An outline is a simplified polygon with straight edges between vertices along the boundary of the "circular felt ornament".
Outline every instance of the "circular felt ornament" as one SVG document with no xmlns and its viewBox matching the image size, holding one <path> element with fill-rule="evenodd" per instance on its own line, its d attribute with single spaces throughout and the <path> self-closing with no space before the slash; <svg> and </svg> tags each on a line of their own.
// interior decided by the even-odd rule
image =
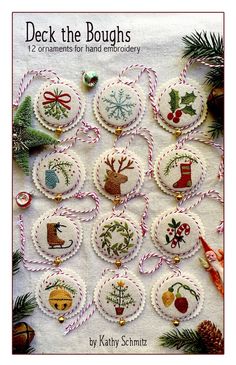
<svg viewBox="0 0 236 365">
<path fill-rule="evenodd" d="M 62 152 L 56 151 L 45 154 L 41 154 L 35 161 L 33 168 L 33 180 L 37 188 L 46 196 L 51 199 L 56 199 L 59 195 L 61 199 L 65 199 L 71 197 L 81 189 L 84 183 L 85 179 L 85 170 L 83 165 L 77 154 L 71 151 L 69 152 Z"/>
<path fill-rule="evenodd" d="M 198 83 L 193 80 L 189 80 L 185 83 L 179 81 L 179 79 L 173 79 L 160 88 L 157 94 L 157 104 L 159 112 L 157 116 L 157 121 L 163 128 L 172 133 L 176 133 L 177 129 L 182 134 L 187 133 L 199 126 L 205 119 L 207 114 L 207 96 Z"/>
<path fill-rule="evenodd" d="M 78 88 L 73 82 L 66 80 L 61 79 L 56 82 L 48 82 L 43 85 L 40 89 L 38 93 L 35 98 L 34 104 L 34 108 L 35 114 L 40 123 L 46 128 L 55 132 L 58 128 L 63 131 L 67 131 L 75 126 L 81 119 L 84 113 L 85 109 L 85 101 L 81 93 Z"/>
<path fill-rule="evenodd" d="M 154 307 L 158 314 L 165 319 L 172 321 L 179 321 L 179 322 L 191 319 L 199 314 L 203 306 L 204 298 L 204 292 L 199 282 L 191 275 L 180 273 L 182 274 L 174 274 L 163 277 L 157 281 L 154 285 L 152 289 L 151 296 L 151 300 Z"/>
<path fill-rule="evenodd" d="M 95 223 L 92 234 L 92 244 L 95 251 L 100 257 L 106 261 L 113 263 L 123 263 L 127 262 L 131 260 L 137 255 L 142 243 L 142 232 L 140 227 L 131 216 L 123 213 L 115 212 L 111 215 L 110 213 L 104 215 Z"/>
<path fill-rule="evenodd" d="M 188 258 L 195 254 L 200 247 L 199 236 L 204 237 L 204 228 L 202 223 L 199 217 L 195 214 L 188 212 L 183 212 L 176 210 L 168 210 L 157 217 L 153 223 L 151 235 L 153 240 L 154 244 L 159 251 L 166 256 L 173 257 L 177 256 L 181 258 Z"/>
<path fill-rule="evenodd" d="M 62 322 L 66 319 L 71 317 L 78 313 L 83 307 L 85 303 L 86 297 L 86 287 L 84 282 L 78 275 L 71 271 L 63 269 L 57 272 L 46 272 L 40 280 L 37 286 L 36 291 L 36 299 L 38 304 L 40 308 L 43 312 L 51 317 L 56 318 L 61 322 Z"/>
<path fill-rule="evenodd" d="M 65 261 L 72 256 L 77 252 L 80 246 L 82 241 L 83 233 L 82 227 L 79 221 L 72 219 L 64 213 L 64 207 L 59 208 L 54 210 L 51 210 L 40 216 L 34 225 L 31 233 L 33 242 L 36 249 L 39 254 L 48 260 L 54 262 L 55 259 L 59 257 L 61 261 Z"/>
<path fill-rule="evenodd" d="M 129 80 L 125 78 L 122 82 L 116 79 L 111 79 L 102 86 L 101 90 L 98 91 L 94 99 L 94 113 L 99 123 L 110 132 L 115 133 L 117 128 L 127 131 L 137 127 L 143 117 L 145 110 L 145 98 L 142 89 L 136 84 L 128 85 Z"/>
<path fill-rule="evenodd" d="M 94 292 L 94 301 L 97 308 L 102 315 L 108 320 L 113 322 L 117 322 L 122 325 L 135 319 L 140 315 L 144 308 L 145 304 L 145 290 L 143 285 L 141 282 L 132 272 L 124 270 L 120 270 L 112 273 L 107 273 L 98 283 Z"/>
<path fill-rule="evenodd" d="M 157 183 L 164 192 L 171 195 L 175 195 L 179 192 L 184 193 L 195 192 L 203 182 L 206 174 L 206 165 L 205 161 L 199 152 L 196 148 L 185 147 L 177 148 L 176 145 L 171 145 L 162 151 L 158 157 L 155 163 L 154 170 L 154 176 Z"/>
<path fill-rule="evenodd" d="M 93 173 L 94 184 L 101 194 L 112 200 L 116 197 L 124 197 L 128 194 L 139 191 L 143 183 L 144 177 L 144 168 L 141 161 L 134 153 L 129 151 L 125 151 L 120 148 L 115 148 L 107 151 L 100 156 L 95 165 Z"/>
</svg>

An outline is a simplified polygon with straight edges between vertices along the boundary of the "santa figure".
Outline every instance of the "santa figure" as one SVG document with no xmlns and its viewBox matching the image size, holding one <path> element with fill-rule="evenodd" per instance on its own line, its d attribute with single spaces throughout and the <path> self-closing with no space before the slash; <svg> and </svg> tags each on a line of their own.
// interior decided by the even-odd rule
<svg viewBox="0 0 236 365">
<path fill-rule="evenodd" d="M 200 237 L 200 240 L 202 244 L 203 248 L 205 252 L 205 256 L 206 260 L 200 257 L 200 261 L 203 267 L 208 271 L 211 276 L 212 280 L 216 286 L 219 292 L 223 295 L 224 293 L 224 289 L 223 285 L 224 279 L 223 271 L 224 263 L 224 253 L 222 249 L 219 249 L 217 253 L 210 247 L 202 237 Z"/>
</svg>

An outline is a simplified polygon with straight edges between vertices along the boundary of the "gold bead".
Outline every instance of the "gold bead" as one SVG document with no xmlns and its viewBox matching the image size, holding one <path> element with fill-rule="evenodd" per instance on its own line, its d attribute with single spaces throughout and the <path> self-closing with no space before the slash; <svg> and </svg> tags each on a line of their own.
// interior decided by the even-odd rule
<svg viewBox="0 0 236 365">
<path fill-rule="evenodd" d="M 59 127 L 55 129 L 55 133 L 59 138 L 63 132 L 62 128 L 60 127 Z"/>
<path fill-rule="evenodd" d="M 62 261 L 60 257 L 59 256 L 55 258 L 54 263 L 55 266 L 59 266 L 60 265 Z"/>
<path fill-rule="evenodd" d="M 120 268 L 122 264 L 121 259 L 120 261 L 119 259 L 115 261 L 115 266 L 116 264 L 117 268 Z"/>
<path fill-rule="evenodd" d="M 172 322 L 174 326 L 177 326 L 175 327 L 179 326 L 180 321 L 178 319 L 174 319 Z"/>
<path fill-rule="evenodd" d="M 120 321 L 118 322 L 120 326 L 124 326 L 126 323 L 125 319 L 122 318 L 118 320 Z"/>
<path fill-rule="evenodd" d="M 177 192 L 175 196 L 177 201 L 178 201 L 182 200 L 183 196 L 184 195 L 180 192 L 178 192 L 178 194 Z"/>
<path fill-rule="evenodd" d="M 55 198 L 54 198 L 57 203 L 61 202 L 62 200 L 62 194 L 58 193 L 59 194 L 56 194 Z"/>
<path fill-rule="evenodd" d="M 176 264 L 180 262 L 180 258 L 177 254 L 173 259 L 174 263 Z"/>
<path fill-rule="evenodd" d="M 65 318 L 62 316 L 61 315 L 58 319 L 59 323 L 63 324 L 62 323 L 64 322 Z"/>
<path fill-rule="evenodd" d="M 116 206 L 120 204 L 121 202 L 120 196 L 116 196 L 114 200 L 113 199 L 113 204 Z"/>
<path fill-rule="evenodd" d="M 175 131 L 175 135 L 178 139 L 179 135 L 180 137 L 182 133 L 180 129 L 176 129 Z"/>
<path fill-rule="evenodd" d="M 116 136 L 120 136 L 122 132 L 122 128 L 119 127 L 115 129 L 115 134 Z"/>
</svg>

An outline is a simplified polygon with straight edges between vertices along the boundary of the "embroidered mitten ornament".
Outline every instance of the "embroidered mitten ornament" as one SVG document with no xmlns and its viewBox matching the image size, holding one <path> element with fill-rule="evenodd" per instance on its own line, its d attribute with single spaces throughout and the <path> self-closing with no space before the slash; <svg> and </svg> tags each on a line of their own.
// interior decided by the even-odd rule
<svg viewBox="0 0 236 365">
<path fill-rule="evenodd" d="M 137 83 L 143 73 L 147 73 L 149 78 L 149 97 L 151 101 L 154 97 L 157 83 L 157 73 L 152 69 L 139 64 L 129 66 L 122 70 L 118 77 L 111 79 L 104 83 L 95 96 L 93 107 L 96 118 L 101 125 L 109 131 L 118 135 L 123 132 L 136 128 L 142 120 L 145 111 L 146 103 L 145 96 L 141 88 Z M 131 80 L 125 77 L 125 74 L 131 70 L 140 70 L 138 77 L 134 80 Z"/>
<path fill-rule="evenodd" d="M 78 328 L 92 316 L 96 310 L 107 320 L 111 322 L 118 323 L 121 327 L 139 317 L 143 310 L 145 305 L 145 300 L 146 296 L 144 287 L 141 281 L 130 271 L 129 271 L 124 267 L 116 271 L 108 269 L 104 270 L 102 277 L 98 282 L 94 291 L 93 301 L 85 306 L 76 319 L 67 325 L 65 329 L 65 335 Z"/>
</svg>

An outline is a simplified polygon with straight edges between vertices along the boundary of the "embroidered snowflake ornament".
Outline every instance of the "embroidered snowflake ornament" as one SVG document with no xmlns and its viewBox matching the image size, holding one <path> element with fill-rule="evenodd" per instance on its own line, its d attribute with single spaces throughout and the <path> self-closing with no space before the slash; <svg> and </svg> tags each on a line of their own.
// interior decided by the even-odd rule
<svg viewBox="0 0 236 365">
<path fill-rule="evenodd" d="M 108 213 L 104 215 L 95 223 L 92 234 L 91 241 L 95 252 L 104 260 L 111 263 L 115 263 L 118 267 L 127 262 L 130 261 L 137 255 L 143 240 L 141 228 L 132 216 L 125 213 L 121 214 L 120 212 L 113 212 L 113 214 Z"/>
<path fill-rule="evenodd" d="M 121 79 L 112 79 L 103 84 L 101 88 L 95 96 L 93 105 L 95 116 L 99 123 L 110 132 L 118 134 L 122 131 L 128 131 L 138 126 L 145 112 L 145 98 L 142 89 L 135 83 L 130 84 L 130 80 L 123 78 Z"/>
<path fill-rule="evenodd" d="M 205 119 L 207 114 L 207 95 L 196 81 L 188 79 L 188 83 L 176 78 L 161 86 L 157 93 L 156 99 L 158 112 L 156 115 L 156 119 L 161 127 L 171 133 L 176 134 L 176 136 L 187 133 L 198 127 Z"/>
<path fill-rule="evenodd" d="M 85 169 L 78 155 L 71 151 L 67 152 L 54 151 L 46 154 L 41 154 L 35 161 L 32 174 L 35 185 L 44 195 L 51 199 L 54 199 L 58 201 L 71 197 L 81 189 L 85 180 Z"/>
<path fill-rule="evenodd" d="M 195 214 L 188 212 L 182 212 L 177 209 L 175 210 L 170 210 L 166 211 L 157 217 L 153 222 L 151 235 L 155 246 L 163 255 L 173 258 L 175 262 L 179 262 L 180 259 L 184 259 L 188 258 L 192 256 L 198 251 L 200 247 L 200 243 L 199 238 L 204 235 L 204 230 L 203 225 L 199 217 Z"/>
<path fill-rule="evenodd" d="M 58 319 L 59 322 L 62 323 L 67 319 L 77 314 L 83 307 L 85 303 L 86 299 L 86 288 L 85 284 L 81 278 L 76 274 L 72 271 L 63 269 L 56 272 L 46 272 L 41 278 L 37 286 L 36 291 L 36 299 L 40 309 L 46 314 L 51 317 Z"/>
<path fill-rule="evenodd" d="M 60 263 L 70 258 L 78 251 L 82 241 L 83 233 L 82 227 L 78 219 L 72 219 L 69 214 L 67 215 L 64 207 L 60 207 L 49 211 L 40 216 L 33 226 L 31 234 L 34 245 L 39 254 L 50 262 L 50 261 L 56 264 L 60 259 Z"/>
<path fill-rule="evenodd" d="M 107 274 L 101 278 L 96 287 L 94 293 L 94 301 L 98 310 L 103 317 L 112 322 L 116 322 L 122 326 L 138 317 L 144 309 L 145 303 L 145 290 L 141 281 L 131 272 L 123 269 L 115 272 L 107 272 Z"/>
<path fill-rule="evenodd" d="M 74 127 L 82 119 L 85 109 L 85 101 L 83 95 L 75 84 L 70 81 L 62 79 L 58 79 L 54 81 L 47 82 L 43 84 L 35 98 L 34 105 L 34 111 L 37 118 L 44 127 L 48 129 L 59 133 L 67 131 Z"/>
<path fill-rule="evenodd" d="M 204 292 L 199 282 L 191 275 L 184 273 L 175 274 L 165 276 L 158 280 L 157 280 L 152 289 L 151 296 L 151 301 L 154 308 L 161 317 L 172 322 L 176 327 L 180 322 L 188 320 L 197 316 L 202 309 L 204 300 Z"/>
<path fill-rule="evenodd" d="M 187 193 L 194 193 L 200 186 L 204 180 L 206 175 L 206 165 L 205 161 L 197 149 L 192 147 L 191 148 L 187 146 L 177 147 L 177 145 L 171 145 L 162 151 L 155 162 L 154 171 L 154 177 L 161 190 L 170 195 L 174 195 L 178 201 Z"/>
<path fill-rule="evenodd" d="M 140 160 L 134 153 L 120 148 L 116 148 L 114 149 L 108 150 L 101 155 L 97 161 L 94 168 L 93 175 L 94 183 L 99 192 L 109 199 L 113 200 L 116 198 L 123 198 L 127 195 L 140 190 L 144 180 L 144 169 Z"/>
</svg>

